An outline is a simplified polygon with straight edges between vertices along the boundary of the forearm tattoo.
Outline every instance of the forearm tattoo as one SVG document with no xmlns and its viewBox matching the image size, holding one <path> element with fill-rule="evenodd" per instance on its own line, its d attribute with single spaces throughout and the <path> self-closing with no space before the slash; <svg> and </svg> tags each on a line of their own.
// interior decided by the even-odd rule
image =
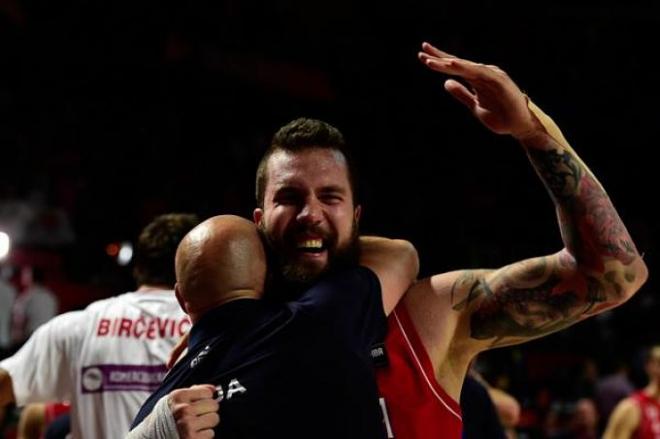
<svg viewBox="0 0 660 439">
<path fill-rule="evenodd" d="M 530 149 L 529 156 L 554 200 L 559 211 L 561 232 L 567 248 L 576 258 L 578 262 L 598 271 L 603 271 L 602 260 L 604 256 L 615 258 L 625 265 L 632 263 L 637 256 L 637 250 L 606 193 L 593 177 L 576 158 L 571 151 L 554 149 Z"/>
</svg>

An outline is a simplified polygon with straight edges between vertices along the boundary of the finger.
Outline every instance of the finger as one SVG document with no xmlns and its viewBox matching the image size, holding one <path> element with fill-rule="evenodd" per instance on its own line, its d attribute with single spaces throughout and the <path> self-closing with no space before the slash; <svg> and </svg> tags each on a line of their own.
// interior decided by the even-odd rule
<svg viewBox="0 0 660 439">
<path fill-rule="evenodd" d="M 218 413 L 210 413 L 202 416 L 190 416 L 183 418 L 181 418 L 176 421 L 177 425 L 177 429 L 180 435 L 186 437 L 197 437 L 206 431 L 211 430 L 220 423 L 220 419 Z"/>
<path fill-rule="evenodd" d="M 177 431 L 179 439 L 208 439 L 213 438 L 215 434 L 213 429 L 202 429 L 204 430 L 197 429 L 197 424 L 192 422 L 185 424 L 177 423 Z"/>
<path fill-rule="evenodd" d="M 471 92 L 462 84 L 455 80 L 449 79 L 444 84 L 446 90 L 455 98 L 460 102 L 466 106 L 471 110 L 475 108 L 477 101 L 476 95 Z"/>
<path fill-rule="evenodd" d="M 426 66 L 432 70 L 451 75 L 460 76 L 467 79 L 475 79 L 480 76 L 480 72 L 472 66 L 457 59 L 442 59 L 427 57 L 420 57 Z"/>
<path fill-rule="evenodd" d="M 219 408 L 219 404 L 216 400 L 212 399 L 202 399 L 204 400 L 199 400 L 193 403 L 192 406 L 195 414 L 199 416 L 204 414 L 218 412 Z"/>
<path fill-rule="evenodd" d="M 186 403 L 193 402 L 204 399 L 212 400 L 215 389 L 214 385 L 206 384 L 201 385 L 195 385 L 188 388 L 174 390 L 174 391 L 170 393 L 170 402 L 174 404 Z"/>
<path fill-rule="evenodd" d="M 196 433 L 192 439 L 209 439 L 214 438 L 215 434 L 213 429 L 208 429 Z"/>
<path fill-rule="evenodd" d="M 486 65 L 486 67 L 487 67 L 493 71 L 498 73 L 501 74 L 505 74 L 507 73 L 498 66 L 496 65 Z"/>
<path fill-rule="evenodd" d="M 422 49 L 424 52 L 437 57 L 444 58 L 455 58 L 457 57 L 453 55 L 443 51 L 439 49 L 427 42 L 423 42 L 422 45 Z"/>
<path fill-rule="evenodd" d="M 494 82 L 498 81 L 498 74 L 487 66 L 460 59 L 448 59 L 426 58 L 425 65 L 431 69 L 440 72 L 451 75 L 459 76 L 465 79 L 471 83 L 476 82 L 483 84 L 490 82 Z"/>
<path fill-rule="evenodd" d="M 204 415 L 200 416 L 196 419 L 195 426 L 198 431 L 215 428 L 220 422 L 220 418 L 219 413 L 215 412 L 213 413 L 208 413 Z"/>
</svg>

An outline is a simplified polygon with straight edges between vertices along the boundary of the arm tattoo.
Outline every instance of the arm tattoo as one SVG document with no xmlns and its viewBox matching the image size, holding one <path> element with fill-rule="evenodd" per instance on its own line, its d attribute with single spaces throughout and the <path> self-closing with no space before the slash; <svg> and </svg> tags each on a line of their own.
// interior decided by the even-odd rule
<svg viewBox="0 0 660 439">
<path fill-rule="evenodd" d="M 582 299 L 579 290 L 564 290 L 560 285 L 561 279 L 554 274 L 548 279 L 535 287 L 505 289 L 484 299 L 470 317 L 471 338 L 482 340 L 494 338 L 493 346 L 498 345 L 509 337 L 518 337 L 529 338 L 541 336 L 564 328 L 578 321 L 598 304 L 606 301 L 602 284 L 595 278 L 587 278 L 586 298 Z"/>
<path fill-rule="evenodd" d="M 460 311 L 464 309 L 479 297 L 485 296 L 487 297 L 493 294 L 485 281 L 474 270 L 467 270 L 461 274 L 457 280 L 454 283 L 451 290 L 451 300 L 452 308 L 456 311 Z M 455 296 L 459 294 L 463 295 L 465 290 L 467 293 L 465 297 L 457 303 L 459 299 Z"/>
<path fill-rule="evenodd" d="M 579 163 L 567 152 L 560 154 L 558 150 L 554 149 L 547 150 L 529 149 L 529 155 L 539 173 L 541 178 L 553 197 L 559 200 L 568 200 L 574 196 L 577 192 L 579 183 L 582 177 L 582 169 Z"/>
<path fill-rule="evenodd" d="M 454 310 L 469 313 L 470 337 L 477 340 L 492 340 L 491 346 L 505 345 L 544 335 L 564 328 L 588 316 L 596 314 L 621 302 L 637 276 L 633 263 L 639 257 L 633 242 L 604 190 L 573 152 L 551 140 L 547 146 L 526 149 L 531 160 L 556 205 L 562 236 L 566 249 L 551 257 L 529 259 L 494 271 L 467 271 L 458 276 L 451 290 L 451 303 Z"/>
<path fill-rule="evenodd" d="M 470 309 L 470 335 L 472 339 L 483 340 L 493 339 L 492 346 L 504 345 L 513 341 L 545 335 L 564 328 L 582 319 L 611 307 L 623 294 L 623 283 L 629 281 L 623 273 L 612 270 L 601 276 L 578 274 L 566 277 L 567 267 L 570 263 L 564 256 L 564 251 L 555 256 L 530 259 L 507 266 L 495 271 L 466 271 L 459 275 L 451 288 L 451 302 L 454 310 L 459 311 Z"/>
<path fill-rule="evenodd" d="M 620 261 L 625 265 L 631 264 L 637 255 L 637 251 L 626 229 L 607 195 L 590 175 L 582 181 L 580 191 L 580 198 L 582 202 L 577 207 L 578 215 L 585 226 L 593 230 L 594 237 L 599 250 L 604 254 Z"/>
<path fill-rule="evenodd" d="M 637 256 L 637 251 L 632 241 L 608 196 L 592 175 L 588 172 L 570 150 L 546 149 L 529 149 L 529 156 L 556 204 L 559 211 L 561 232 L 567 248 L 576 258 L 578 262 L 598 271 L 603 271 L 603 257 L 610 257 L 618 260 L 625 265 L 632 263 Z"/>
</svg>

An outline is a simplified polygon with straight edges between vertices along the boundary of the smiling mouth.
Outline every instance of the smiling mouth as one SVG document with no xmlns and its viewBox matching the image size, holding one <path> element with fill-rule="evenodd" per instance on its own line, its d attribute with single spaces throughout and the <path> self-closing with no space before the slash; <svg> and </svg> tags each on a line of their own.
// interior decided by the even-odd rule
<svg viewBox="0 0 660 439">
<path fill-rule="evenodd" d="M 307 253 L 320 253 L 324 251 L 325 247 L 322 239 L 307 239 L 298 242 L 296 248 L 299 252 L 300 251 Z"/>
</svg>

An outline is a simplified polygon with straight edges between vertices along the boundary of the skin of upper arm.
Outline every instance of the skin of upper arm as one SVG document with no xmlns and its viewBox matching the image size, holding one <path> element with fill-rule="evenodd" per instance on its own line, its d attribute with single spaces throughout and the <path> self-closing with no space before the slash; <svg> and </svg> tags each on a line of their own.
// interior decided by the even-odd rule
<svg viewBox="0 0 660 439">
<path fill-rule="evenodd" d="M 592 272 L 578 266 L 574 258 L 565 249 L 555 254 L 519 261 L 498 269 L 461 270 L 441 274 L 416 282 L 403 300 L 434 367 L 438 381 L 452 396 L 460 395 L 460 387 L 470 362 L 478 353 L 491 348 L 517 344 L 552 333 L 619 304 L 628 297 L 625 292 L 638 287 L 639 278 L 626 272 L 616 260 L 605 261 L 603 273 Z M 635 272 L 633 264 L 626 268 Z"/>
<path fill-rule="evenodd" d="M 405 308 L 410 316 L 416 331 L 430 359 L 436 374 L 436 380 L 453 399 L 458 400 L 463 381 L 470 362 L 474 354 L 464 347 L 460 340 L 465 340 L 468 334 L 462 334 L 466 329 L 459 326 L 459 314 L 452 309 L 451 285 L 462 272 L 450 272 L 419 280 L 411 287 L 403 298 Z"/>
<path fill-rule="evenodd" d="M 627 300 L 626 291 L 636 288 L 636 276 L 627 276 L 616 260 L 604 261 L 604 272 L 595 272 L 578 265 L 574 257 L 565 249 L 555 254 L 523 260 L 495 270 L 464 270 L 455 280 L 451 288 L 451 307 L 460 314 L 459 330 L 457 334 L 461 343 L 467 343 L 467 349 L 475 353 L 492 348 L 517 344 L 550 334 L 618 305 Z"/>
<path fill-rule="evenodd" d="M 381 287 L 383 306 L 386 316 L 394 309 L 403 295 L 416 279 L 419 269 L 419 261 L 417 252 L 414 246 L 408 241 L 371 237 L 363 237 L 361 242 L 362 250 L 360 261 L 361 265 L 365 266 L 372 270 L 378 277 Z"/>
<path fill-rule="evenodd" d="M 635 401 L 630 398 L 626 398 L 619 403 L 611 415 L 606 429 L 603 436 L 603 439 L 626 439 L 631 438 L 640 423 L 641 415 L 639 407 Z"/>
</svg>

